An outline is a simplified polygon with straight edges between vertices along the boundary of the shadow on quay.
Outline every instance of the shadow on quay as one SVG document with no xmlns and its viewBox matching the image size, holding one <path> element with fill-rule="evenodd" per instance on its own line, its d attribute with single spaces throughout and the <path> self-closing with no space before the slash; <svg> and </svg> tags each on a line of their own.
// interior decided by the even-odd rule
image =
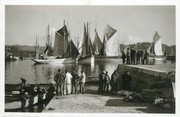
<svg viewBox="0 0 180 117">
<path fill-rule="evenodd" d="M 110 99 L 107 101 L 106 102 L 105 106 L 113 106 L 118 107 L 116 106 L 128 107 L 132 107 L 137 108 L 135 109 L 143 112 L 146 113 L 168 113 L 170 114 L 175 113 L 175 109 L 173 108 L 167 109 L 158 107 L 153 105 L 149 103 L 139 102 L 126 102 L 122 100 L 124 99 L 120 97 L 120 99 Z"/>
</svg>

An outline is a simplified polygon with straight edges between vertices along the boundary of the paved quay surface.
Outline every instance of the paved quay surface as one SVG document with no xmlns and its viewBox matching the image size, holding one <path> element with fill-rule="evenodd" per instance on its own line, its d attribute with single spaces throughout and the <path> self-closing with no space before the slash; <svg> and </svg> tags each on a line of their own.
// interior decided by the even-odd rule
<svg viewBox="0 0 180 117">
<path fill-rule="evenodd" d="M 138 68 L 149 70 L 162 72 L 166 72 L 175 71 L 176 67 L 175 69 L 175 64 L 157 64 L 155 65 L 126 65 L 128 66 Z"/>
<path fill-rule="evenodd" d="M 92 85 L 86 84 L 86 94 L 74 94 L 62 96 L 54 96 L 53 98 L 50 102 L 45 108 L 42 112 L 43 113 L 168 113 L 168 110 L 159 110 L 156 108 L 152 107 L 152 104 L 146 103 L 139 103 L 125 102 L 123 101 L 123 97 L 115 96 L 117 95 L 103 94 L 101 95 L 97 94 L 97 89 L 98 89 L 97 85 Z M 146 70 L 150 71 L 161 72 L 166 73 L 171 71 L 175 71 L 175 64 L 164 64 L 160 65 L 126 65 L 128 66 Z"/>
<path fill-rule="evenodd" d="M 110 95 L 100 95 L 96 94 L 96 92 L 97 86 L 86 86 L 87 94 L 74 94 L 62 96 L 55 96 L 45 108 L 42 112 L 43 113 L 145 113 L 141 110 L 147 109 L 147 106 L 150 104 L 144 103 L 133 103 L 125 102 L 123 101 L 123 97 L 121 97 Z"/>
</svg>

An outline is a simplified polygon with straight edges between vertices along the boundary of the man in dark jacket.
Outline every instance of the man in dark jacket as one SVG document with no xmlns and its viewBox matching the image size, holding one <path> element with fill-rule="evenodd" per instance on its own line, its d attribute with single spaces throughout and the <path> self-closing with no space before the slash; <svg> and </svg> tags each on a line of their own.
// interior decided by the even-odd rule
<svg viewBox="0 0 180 117">
<path fill-rule="evenodd" d="M 74 92 L 74 88 L 75 90 L 75 94 L 77 94 L 77 89 L 79 81 L 79 77 L 75 70 L 72 72 L 72 77 L 73 77 L 71 81 L 72 83 L 72 87 L 71 85 L 72 91 L 71 89 L 72 93 L 71 91 L 72 94 Z"/>
<path fill-rule="evenodd" d="M 122 76 L 122 82 L 123 90 L 131 90 L 131 81 L 132 79 L 128 71 L 127 72 L 126 70 Z"/>
<path fill-rule="evenodd" d="M 105 71 L 104 71 L 100 74 L 99 75 L 99 82 L 98 93 L 104 93 L 105 81 L 104 83 L 105 79 Z"/>
<path fill-rule="evenodd" d="M 134 48 L 131 48 L 130 53 L 131 60 L 131 64 L 135 64 L 135 58 L 136 52 Z"/>
<path fill-rule="evenodd" d="M 59 95 L 59 86 L 60 88 L 60 92 L 62 96 L 63 94 L 63 87 L 65 78 L 61 72 L 61 70 L 59 69 L 57 74 L 55 75 L 54 80 L 56 83 L 56 94 Z"/>
<path fill-rule="evenodd" d="M 127 50 L 126 54 L 127 60 L 127 64 L 128 64 L 132 63 L 130 61 L 130 51 L 128 47 Z"/>
<path fill-rule="evenodd" d="M 122 56 L 123 64 L 125 64 L 126 56 L 126 55 L 124 51 L 122 51 Z"/>
<path fill-rule="evenodd" d="M 146 49 L 144 56 L 143 62 L 144 64 L 148 64 L 149 62 L 149 54 Z"/>
<path fill-rule="evenodd" d="M 137 59 L 136 63 L 137 65 L 140 64 L 141 53 L 140 50 L 138 50 L 136 55 Z"/>
<path fill-rule="evenodd" d="M 110 78 L 108 74 L 108 71 L 106 71 L 105 76 L 105 85 L 104 90 L 107 94 L 109 90 Z"/>
</svg>

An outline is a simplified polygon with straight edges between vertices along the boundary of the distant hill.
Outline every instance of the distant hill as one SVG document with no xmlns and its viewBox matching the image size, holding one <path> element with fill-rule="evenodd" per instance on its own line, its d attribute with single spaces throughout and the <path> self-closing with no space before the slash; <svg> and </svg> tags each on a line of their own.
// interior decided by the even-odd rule
<svg viewBox="0 0 180 117">
<path fill-rule="evenodd" d="M 6 45 L 5 48 L 6 49 L 10 48 L 12 52 L 13 52 L 15 56 L 31 57 L 34 57 L 35 55 L 35 46 L 19 45 Z M 128 46 L 132 47 L 137 48 L 142 48 L 143 50 L 147 50 L 151 43 L 149 42 L 140 42 L 135 44 L 131 44 Z M 162 44 L 163 52 L 167 51 L 166 52 L 166 54 L 169 55 L 171 53 L 171 46 L 166 45 L 167 44 Z M 120 44 L 120 49 L 123 50 L 124 50 L 125 47 L 129 45 Z M 40 48 L 40 53 L 43 53 L 43 49 L 46 47 L 42 46 Z M 172 47 L 173 47 L 176 52 L 176 47 L 174 44 Z"/>
<path fill-rule="evenodd" d="M 5 45 L 5 49 L 6 51 L 4 52 L 7 52 L 7 50 L 14 54 L 15 56 L 30 57 L 34 57 L 35 55 L 35 46 L 20 45 Z M 42 47 L 44 46 L 40 47 L 40 51 L 42 51 L 44 47 Z"/>
</svg>

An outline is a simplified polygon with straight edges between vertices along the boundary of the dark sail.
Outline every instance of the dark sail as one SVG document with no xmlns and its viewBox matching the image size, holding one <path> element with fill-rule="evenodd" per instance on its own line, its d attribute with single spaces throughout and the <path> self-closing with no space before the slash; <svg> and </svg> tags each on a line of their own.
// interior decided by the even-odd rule
<svg viewBox="0 0 180 117">
<path fill-rule="evenodd" d="M 112 37 L 117 30 L 116 30 L 110 26 L 108 24 L 105 30 L 105 35 L 108 41 L 111 37 Z"/>
<path fill-rule="evenodd" d="M 96 30 L 95 31 L 95 38 L 93 44 L 94 55 L 99 55 L 103 44 L 100 39 L 98 34 Z"/>
<path fill-rule="evenodd" d="M 72 40 L 70 42 L 70 49 L 71 47 L 70 52 L 72 58 L 76 58 L 79 54 L 78 50 L 74 44 Z"/>
<path fill-rule="evenodd" d="M 104 35 L 104 37 L 102 47 L 100 51 L 100 52 L 99 56 L 101 57 L 105 57 L 106 55 L 105 46 L 106 48 L 106 40 Z"/>
<path fill-rule="evenodd" d="M 67 57 L 69 53 L 68 52 L 68 44 L 69 46 L 68 37 L 69 36 L 68 31 L 66 26 L 64 23 L 64 25 L 61 29 L 57 31 L 55 35 L 54 50 L 54 55 L 56 56 L 60 56 Z"/>
</svg>

